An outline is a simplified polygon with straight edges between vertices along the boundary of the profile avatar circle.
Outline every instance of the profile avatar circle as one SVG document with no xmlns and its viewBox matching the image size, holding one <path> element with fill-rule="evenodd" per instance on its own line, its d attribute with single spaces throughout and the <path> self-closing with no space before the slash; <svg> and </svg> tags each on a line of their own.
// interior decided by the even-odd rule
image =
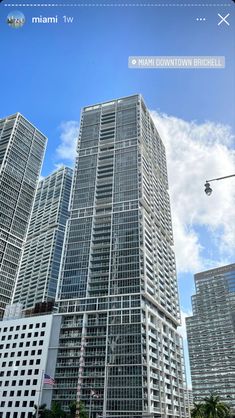
<svg viewBox="0 0 235 418">
<path fill-rule="evenodd" d="M 11 27 L 15 29 L 21 28 L 25 23 L 25 17 L 23 13 L 18 11 L 12 11 L 14 12 L 10 12 L 7 17 L 7 24 Z"/>
</svg>

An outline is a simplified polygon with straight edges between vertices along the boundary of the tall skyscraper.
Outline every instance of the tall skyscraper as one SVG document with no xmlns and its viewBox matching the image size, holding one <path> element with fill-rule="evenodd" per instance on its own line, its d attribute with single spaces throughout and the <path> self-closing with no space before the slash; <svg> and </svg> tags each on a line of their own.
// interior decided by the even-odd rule
<svg viewBox="0 0 235 418">
<path fill-rule="evenodd" d="M 206 271 L 195 275 L 196 294 L 192 298 L 193 316 L 186 319 L 188 343 L 192 380 L 193 395 L 195 400 L 199 400 L 210 395 L 211 392 L 220 396 L 222 400 L 227 402 L 235 408 L 235 264 L 231 264 L 226 266 Z"/>
<path fill-rule="evenodd" d="M 17 271 L 20 259 L 22 247 L 26 234 L 36 189 L 38 178 L 40 172 L 47 140 L 45 136 L 21 115 L 19 113 L 0 120 L 0 316 L 2 316 L 5 307 L 11 300 L 16 278 Z"/>
<path fill-rule="evenodd" d="M 67 167 L 62 167 L 47 177 L 40 181 L 36 194 L 27 236 L 23 251 L 17 282 L 15 289 L 13 303 L 21 302 L 24 308 L 30 308 L 39 302 L 43 302 L 55 299 L 65 231 L 66 222 L 68 218 L 68 208 L 69 204 L 73 170 Z"/>
<path fill-rule="evenodd" d="M 64 316 L 60 337 L 55 379 L 57 383 L 53 396 L 66 408 L 71 400 L 83 400 L 92 418 L 97 416 L 118 418 L 161 417 L 184 417 L 186 413 L 184 394 L 184 374 L 181 339 L 176 330 L 180 322 L 178 295 L 168 190 L 165 150 L 156 128 L 141 96 L 136 95 L 84 108 L 82 114 L 71 203 L 71 214 L 68 224 L 58 297 L 59 310 Z"/>
</svg>

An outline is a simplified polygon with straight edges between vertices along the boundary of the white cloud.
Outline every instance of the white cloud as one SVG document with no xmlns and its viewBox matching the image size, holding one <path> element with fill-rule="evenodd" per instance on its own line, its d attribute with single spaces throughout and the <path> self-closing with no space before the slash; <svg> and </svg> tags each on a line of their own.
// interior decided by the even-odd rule
<svg viewBox="0 0 235 418">
<path fill-rule="evenodd" d="M 235 173 L 235 151 L 231 149 L 234 139 L 231 130 L 228 126 L 211 122 L 200 124 L 185 121 L 181 119 L 156 112 L 151 112 L 159 133 L 166 147 L 169 179 L 174 237 L 177 266 L 179 272 L 196 272 L 202 269 L 213 267 L 231 261 L 234 252 L 235 240 L 234 206 L 235 196 L 235 178 L 212 183 L 213 193 L 209 198 L 204 192 L 204 184 L 206 179 L 223 176 Z M 206 232 L 207 255 L 203 254 L 205 238 Z M 201 228 L 205 229 L 204 237 Z M 210 245 L 211 251 L 207 250 Z"/>
<path fill-rule="evenodd" d="M 59 127 L 61 131 L 60 138 L 60 144 L 57 148 L 56 150 L 57 158 L 63 161 L 67 161 L 74 162 L 76 154 L 76 148 L 78 137 L 79 127 L 79 123 L 76 121 L 69 121 L 61 123 L 60 127 Z"/>
</svg>

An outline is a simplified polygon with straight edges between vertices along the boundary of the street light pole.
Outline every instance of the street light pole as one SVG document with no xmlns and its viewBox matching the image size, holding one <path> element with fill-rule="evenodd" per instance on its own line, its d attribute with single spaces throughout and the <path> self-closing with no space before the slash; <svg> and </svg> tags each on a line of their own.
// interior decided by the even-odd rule
<svg viewBox="0 0 235 418">
<path fill-rule="evenodd" d="M 209 179 L 211 180 L 206 180 L 205 187 L 205 193 L 209 196 L 210 196 L 212 192 L 212 188 L 210 186 L 210 182 L 215 181 L 221 180 L 233 177 L 235 177 L 235 174 L 232 174 L 230 175 L 217 178 Z"/>
</svg>

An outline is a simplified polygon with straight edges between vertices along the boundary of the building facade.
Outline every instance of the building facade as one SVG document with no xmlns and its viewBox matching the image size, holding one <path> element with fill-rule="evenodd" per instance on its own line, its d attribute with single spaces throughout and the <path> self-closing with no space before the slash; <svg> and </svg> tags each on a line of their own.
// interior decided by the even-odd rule
<svg viewBox="0 0 235 418">
<path fill-rule="evenodd" d="M 235 264 L 231 264 L 226 266 L 206 271 L 195 275 L 196 294 L 192 298 L 192 302 L 193 316 L 186 318 L 187 333 L 188 341 L 193 393 L 194 400 L 198 400 L 210 395 L 211 392 L 220 396 L 222 400 L 226 402 L 235 408 Z"/>
<path fill-rule="evenodd" d="M 20 262 L 21 252 L 27 230 L 38 179 L 40 172 L 46 144 L 46 137 L 21 115 L 19 113 L 0 120 L 0 316 L 2 316 L 6 305 L 11 302 L 12 294 L 14 289 L 17 271 Z"/>
<path fill-rule="evenodd" d="M 59 315 L 55 316 L 51 315 L 44 315 L 25 318 L 16 318 L 0 321 L 0 418 L 29 418 L 35 416 L 35 410 L 34 405 L 43 404 L 50 406 L 53 387 L 52 385 L 44 384 L 44 372 L 53 378 L 54 374 L 61 318 Z"/>
<path fill-rule="evenodd" d="M 164 146 L 141 96 L 133 96 L 85 108 L 82 112 L 71 204 L 71 214 L 68 225 L 57 299 L 60 313 L 64 316 L 60 337 L 55 379 L 57 383 L 53 396 L 54 400 L 60 401 L 65 409 L 69 402 L 76 399 L 84 402 L 92 417 L 122 418 L 157 417 L 183 417 L 187 414 L 184 396 L 184 371 L 181 339 L 177 331 L 180 321 L 178 294 L 173 244 L 165 151 Z"/>
<path fill-rule="evenodd" d="M 43 302 L 55 299 L 57 285 L 65 232 L 66 222 L 68 218 L 68 208 L 69 204 L 72 180 L 72 169 L 66 167 L 62 167 L 47 177 L 40 181 L 37 190 L 28 231 L 24 248 L 14 293 L 13 303 L 21 302 L 25 308 L 32 308 L 36 303 Z"/>
</svg>

